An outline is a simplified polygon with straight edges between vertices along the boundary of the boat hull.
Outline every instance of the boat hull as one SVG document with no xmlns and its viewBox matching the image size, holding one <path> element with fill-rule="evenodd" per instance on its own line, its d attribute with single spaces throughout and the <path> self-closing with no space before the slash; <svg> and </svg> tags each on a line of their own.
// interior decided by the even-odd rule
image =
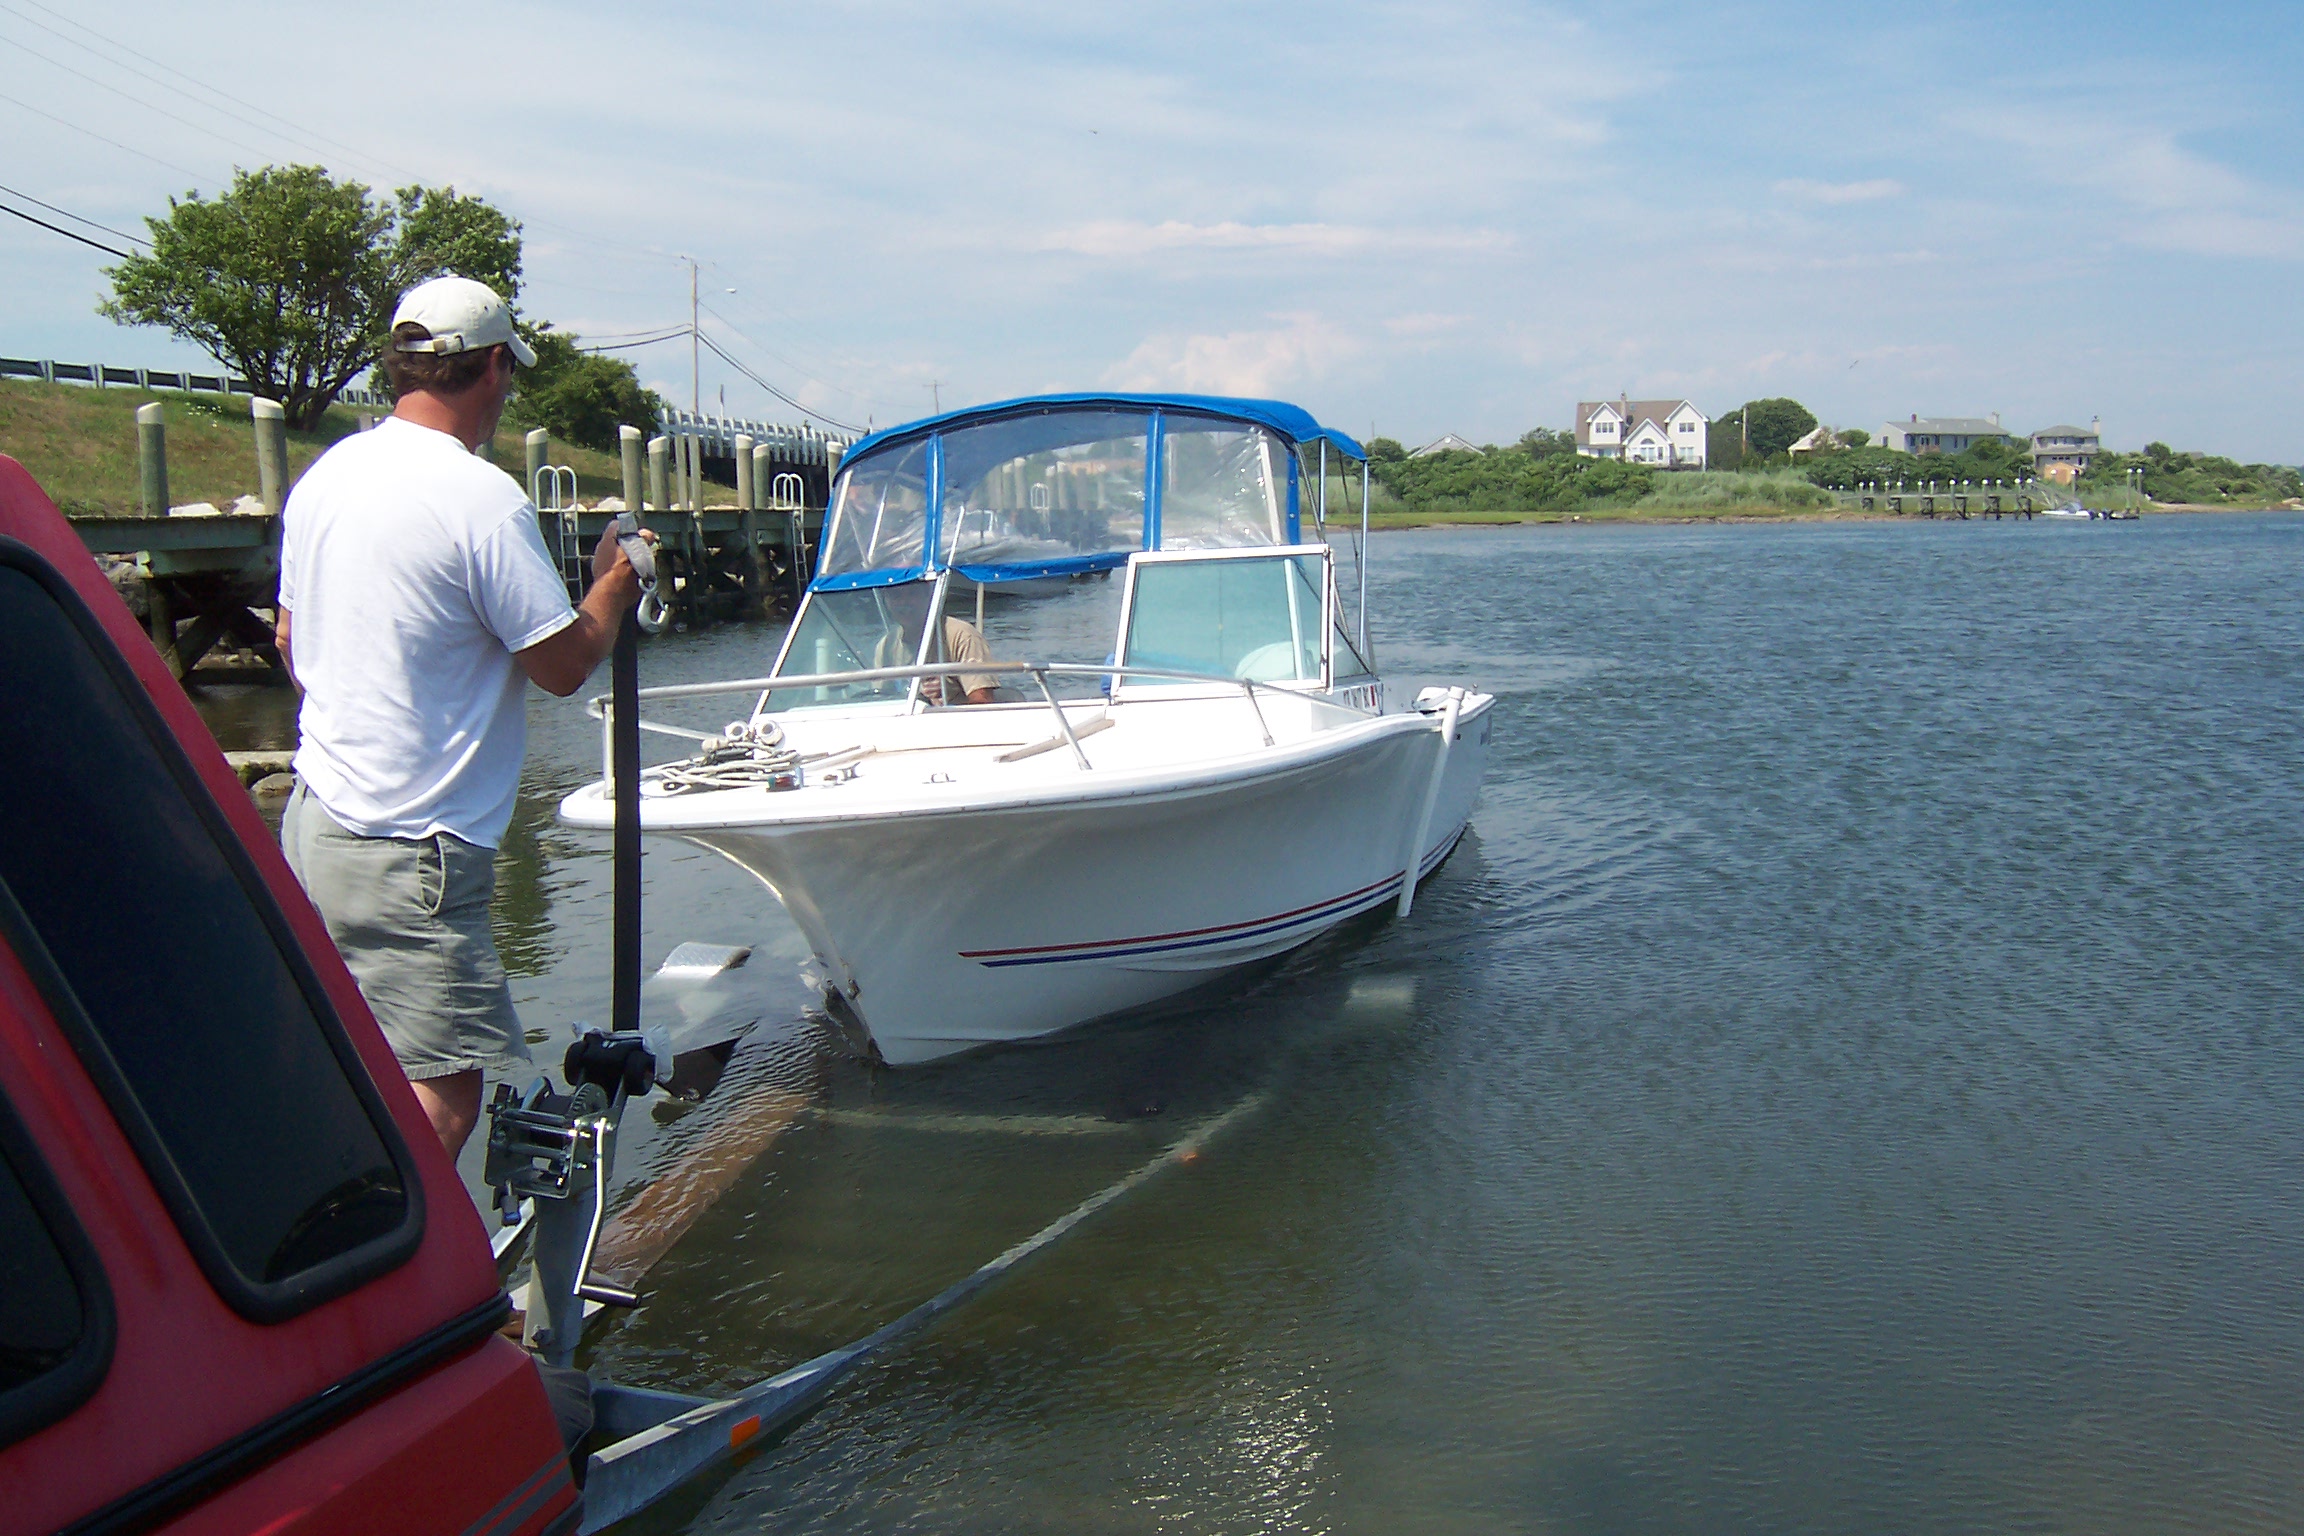
<svg viewBox="0 0 2304 1536">
<path fill-rule="evenodd" d="M 1177 786 L 1024 805 L 918 809 L 903 815 L 698 828 L 677 833 L 747 868 L 777 895 L 811 943 L 826 986 L 865 1027 L 885 1062 L 915 1064 L 984 1045 L 1027 1039 L 1159 1000 L 1303 943 L 1356 914 L 1397 902 L 1417 827 L 1416 879 L 1438 866 L 1463 832 L 1485 765 L 1490 700 L 1478 695 L 1461 712 L 1443 762 L 1440 716 L 1390 717 L 1386 728 L 1338 733 L 1332 748 Z"/>
</svg>

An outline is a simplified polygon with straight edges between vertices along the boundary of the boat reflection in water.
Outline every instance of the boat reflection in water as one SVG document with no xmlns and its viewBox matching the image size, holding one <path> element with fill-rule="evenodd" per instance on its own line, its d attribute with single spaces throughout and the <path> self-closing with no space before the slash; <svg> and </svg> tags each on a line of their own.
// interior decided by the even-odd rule
<svg viewBox="0 0 2304 1536">
<path fill-rule="evenodd" d="M 698 738 L 697 755 L 643 773 L 642 827 L 715 849 L 768 884 L 808 939 L 829 1007 L 860 1026 L 881 1059 L 899 1065 L 1046 1033 L 1155 1001 L 1296 946 L 1358 913 L 1389 905 L 1406 915 L 1417 883 L 1456 846 L 1480 786 L 1492 699 L 1462 688 L 1428 689 L 1407 707 L 1389 708 L 1371 657 L 1362 539 L 1349 539 L 1350 594 L 1330 526 L 1365 535 L 1367 478 L 1360 445 L 1280 402 L 1177 396 L 1059 396 L 958 411 L 864 439 L 842 468 L 820 566 L 769 677 L 643 691 L 649 701 L 754 694 L 747 718 Z M 609 827 L 613 797 L 604 781 L 567 796 L 560 818 L 577 827 Z"/>
</svg>

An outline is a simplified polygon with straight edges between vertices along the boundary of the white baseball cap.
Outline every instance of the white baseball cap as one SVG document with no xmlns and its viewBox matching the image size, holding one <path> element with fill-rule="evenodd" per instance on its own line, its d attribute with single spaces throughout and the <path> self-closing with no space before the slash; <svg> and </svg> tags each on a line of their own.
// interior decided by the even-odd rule
<svg viewBox="0 0 2304 1536">
<path fill-rule="evenodd" d="M 393 328 L 409 322 L 423 326 L 430 334 L 430 340 L 394 343 L 396 351 L 453 354 L 505 344 L 521 367 L 535 366 L 536 353 L 514 332 L 510 307 L 493 289 L 478 281 L 455 275 L 442 275 L 417 285 L 403 296 L 392 320 Z"/>
</svg>

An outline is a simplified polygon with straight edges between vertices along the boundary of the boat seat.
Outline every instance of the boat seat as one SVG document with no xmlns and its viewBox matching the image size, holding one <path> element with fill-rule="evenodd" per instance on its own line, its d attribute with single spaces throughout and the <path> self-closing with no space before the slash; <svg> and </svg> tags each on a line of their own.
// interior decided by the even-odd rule
<svg viewBox="0 0 2304 1536">
<path fill-rule="evenodd" d="M 1247 653 L 1236 665 L 1232 674 L 1235 679 L 1259 682 L 1298 681 L 1295 648 L 1289 641 L 1275 641 Z"/>
</svg>

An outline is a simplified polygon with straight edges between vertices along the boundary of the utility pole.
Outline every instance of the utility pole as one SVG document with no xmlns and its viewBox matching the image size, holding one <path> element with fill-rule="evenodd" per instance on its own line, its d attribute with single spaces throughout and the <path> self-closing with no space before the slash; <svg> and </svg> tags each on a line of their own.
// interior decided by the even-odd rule
<svg viewBox="0 0 2304 1536">
<path fill-rule="evenodd" d="M 688 256 L 681 256 L 691 267 L 692 414 L 700 417 L 700 333 L 698 327 L 698 269 L 696 259 Z"/>
<path fill-rule="evenodd" d="M 933 410 L 935 414 L 941 414 L 940 397 L 940 380 L 931 380 L 923 387 L 930 387 L 932 394 Z"/>
</svg>

